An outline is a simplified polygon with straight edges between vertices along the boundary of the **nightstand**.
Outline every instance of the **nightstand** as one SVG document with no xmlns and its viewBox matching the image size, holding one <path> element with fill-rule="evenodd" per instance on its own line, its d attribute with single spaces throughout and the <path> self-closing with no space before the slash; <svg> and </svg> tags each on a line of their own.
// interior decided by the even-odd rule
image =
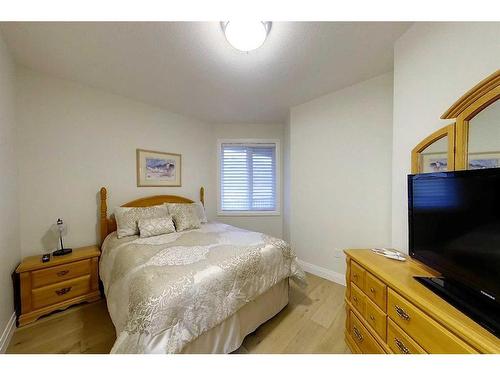
<svg viewBox="0 0 500 375">
<path fill-rule="evenodd" d="M 36 320 L 40 317 L 56 310 L 61 310 L 78 303 L 95 301 L 101 298 L 98 283 L 98 262 L 100 254 L 99 247 L 94 245 L 75 249 L 69 254 L 57 257 L 51 256 L 50 261 L 42 263 L 42 255 L 26 257 L 16 269 L 17 282 L 16 289 L 16 309 L 18 326 L 23 326 Z"/>
</svg>

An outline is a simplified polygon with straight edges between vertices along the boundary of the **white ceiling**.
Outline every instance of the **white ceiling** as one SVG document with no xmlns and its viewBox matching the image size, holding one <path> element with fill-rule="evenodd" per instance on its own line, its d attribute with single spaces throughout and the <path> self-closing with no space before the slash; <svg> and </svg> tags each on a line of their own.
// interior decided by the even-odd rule
<svg viewBox="0 0 500 375">
<path fill-rule="evenodd" d="M 171 111 L 215 123 L 272 123 L 285 121 L 289 107 L 300 104 L 327 93 L 392 70 L 394 41 L 411 25 L 407 23 L 370 22 L 274 22 L 267 40 L 262 47 L 247 54 L 233 49 L 226 41 L 218 22 L 198 22 L 50 23 L 21 23 L 1 23 L 2 33 L 18 64 L 58 77 L 76 81 L 165 108 Z"/>
</svg>

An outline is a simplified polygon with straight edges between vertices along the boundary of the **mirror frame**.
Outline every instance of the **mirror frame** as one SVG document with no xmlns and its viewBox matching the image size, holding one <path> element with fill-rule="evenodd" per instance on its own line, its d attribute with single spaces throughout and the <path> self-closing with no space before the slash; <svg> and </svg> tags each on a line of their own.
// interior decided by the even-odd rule
<svg viewBox="0 0 500 375">
<path fill-rule="evenodd" d="M 450 124 L 434 132 L 427 137 L 423 140 L 412 150 L 411 157 L 411 170 L 412 174 L 424 173 L 421 170 L 421 155 L 424 150 L 431 145 L 437 141 L 447 136 L 448 138 L 447 156 L 447 160 L 448 170 L 454 170 L 455 164 L 454 150 L 455 146 L 455 124 Z"/>
<path fill-rule="evenodd" d="M 441 119 L 455 119 L 456 136 L 455 153 L 455 170 L 463 170 L 467 169 L 468 159 L 469 121 L 473 119 L 476 115 L 491 104 L 500 99 L 500 69 L 476 85 L 453 104 L 441 117 Z"/>
</svg>

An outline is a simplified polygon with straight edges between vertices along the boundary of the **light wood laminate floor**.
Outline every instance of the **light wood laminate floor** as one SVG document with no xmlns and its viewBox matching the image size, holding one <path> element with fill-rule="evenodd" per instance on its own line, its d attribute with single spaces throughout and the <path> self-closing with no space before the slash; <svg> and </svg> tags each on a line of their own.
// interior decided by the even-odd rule
<svg viewBox="0 0 500 375">
<path fill-rule="evenodd" d="M 291 283 L 289 304 L 277 315 L 245 338 L 242 346 L 235 353 L 247 353 L 350 353 L 344 341 L 345 309 L 343 299 L 345 287 L 307 273 L 309 286 L 303 290 Z M 6 353 L 109 353 L 115 339 L 114 327 L 108 314 L 105 301 L 101 300 L 95 303 L 79 305 L 43 318 L 27 326 L 16 329 Z"/>
</svg>

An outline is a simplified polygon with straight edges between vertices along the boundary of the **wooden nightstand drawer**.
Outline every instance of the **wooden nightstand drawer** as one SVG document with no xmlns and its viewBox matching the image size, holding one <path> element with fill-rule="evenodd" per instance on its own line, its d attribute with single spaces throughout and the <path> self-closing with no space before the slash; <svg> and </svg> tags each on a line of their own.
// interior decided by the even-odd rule
<svg viewBox="0 0 500 375">
<path fill-rule="evenodd" d="M 42 308 L 42 307 L 58 303 L 87 293 L 90 289 L 90 275 L 86 275 L 78 278 L 69 280 L 39 288 L 32 290 L 32 304 L 34 309 Z"/>
<path fill-rule="evenodd" d="M 363 354 L 385 354 L 385 352 L 371 335 L 361 322 L 355 315 L 351 310 L 350 315 L 350 323 L 349 332 L 354 341 L 359 348 Z"/>
<path fill-rule="evenodd" d="M 34 271 L 32 273 L 32 288 L 38 288 L 42 286 L 56 283 L 62 281 L 89 274 L 91 273 L 91 263 L 90 259 L 84 260 L 48 268 Z"/>
<path fill-rule="evenodd" d="M 388 316 L 413 339 L 417 342 L 428 352 L 434 354 L 453 353 L 457 354 L 464 353 L 478 353 L 463 341 L 449 331 L 407 300 L 391 289 L 388 290 Z"/>
<path fill-rule="evenodd" d="M 378 307 L 384 311 L 386 311 L 386 306 L 387 288 L 385 284 L 377 278 L 368 272 L 366 272 L 365 281 L 365 290 L 364 288 L 366 294 Z"/>
<path fill-rule="evenodd" d="M 371 326 L 380 337 L 384 342 L 386 338 L 386 330 L 387 318 L 386 314 L 377 307 L 370 299 L 366 299 L 365 309 L 366 309 L 365 315 L 365 319 L 369 326 Z"/>
<path fill-rule="evenodd" d="M 421 347 L 389 318 L 387 325 L 387 343 L 391 349 L 395 354 L 426 354 L 425 350 Z"/>
<path fill-rule="evenodd" d="M 57 257 L 52 257 L 49 262 L 42 262 L 41 255 L 30 256 L 24 259 L 16 269 L 17 275 L 15 285 L 17 322 L 19 327 L 32 322 L 40 317 L 55 311 L 60 310 L 81 302 L 92 302 L 100 299 L 98 265 L 100 253 L 99 247 L 94 245 L 75 249 L 69 254 Z"/>
<path fill-rule="evenodd" d="M 351 295 L 350 300 L 355 309 L 363 316 L 365 315 L 365 296 L 361 291 L 360 289 L 355 286 L 355 285 L 351 284 Z"/>
<path fill-rule="evenodd" d="M 366 272 L 361 266 L 356 263 L 352 261 L 351 262 L 351 269 L 350 280 L 355 284 L 362 290 L 364 289 L 365 278 L 365 274 Z"/>
</svg>

